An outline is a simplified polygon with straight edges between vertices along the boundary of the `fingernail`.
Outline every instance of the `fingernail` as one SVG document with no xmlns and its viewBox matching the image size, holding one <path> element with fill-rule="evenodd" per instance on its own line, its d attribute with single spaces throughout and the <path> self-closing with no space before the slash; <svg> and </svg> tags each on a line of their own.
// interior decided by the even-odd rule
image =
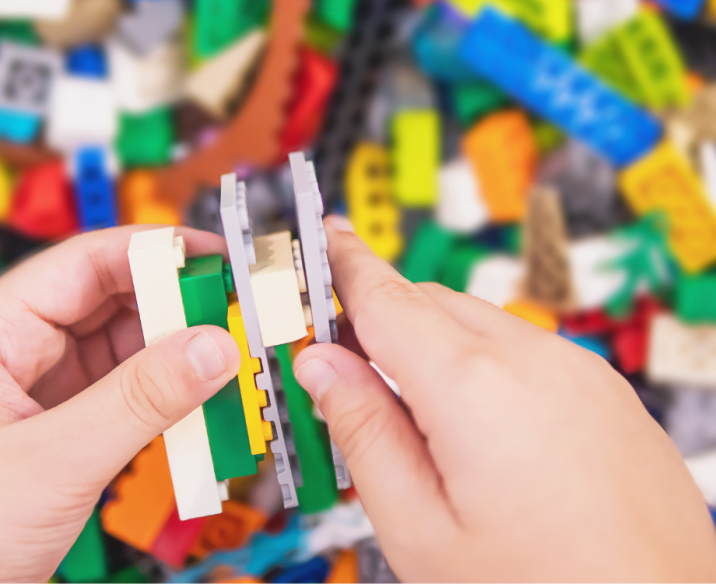
<svg viewBox="0 0 716 584">
<path fill-rule="evenodd" d="M 314 401 L 319 402 L 328 389 L 330 388 L 337 376 L 336 371 L 325 361 L 321 359 L 313 359 L 304 363 L 296 370 L 295 375 L 298 382 L 310 395 Z"/>
<path fill-rule="evenodd" d="M 201 332 L 190 339 L 185 348 L 186 355 L 189 362 L 200 379 L 210 381 L 218 378 L 225 374 L 226 370 L 226 361 L 224 356 L 218 346 L 211 337 L 206 332 Z"/>
<path fill-rule="evenodd" d="M 349 232 L 354 233 L 355 231 L 353 226 L 351 222 L 346 217 L 339 215 L 330 215 L 326 220 L 327 225 L 338 231 L 343 232 Z"/>
</svg>

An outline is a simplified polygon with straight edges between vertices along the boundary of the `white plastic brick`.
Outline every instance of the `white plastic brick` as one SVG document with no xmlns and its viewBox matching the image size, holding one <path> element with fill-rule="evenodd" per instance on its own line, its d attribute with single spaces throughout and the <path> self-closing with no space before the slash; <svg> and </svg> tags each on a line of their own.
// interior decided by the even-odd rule
<svg viewBox="0 0 716 584">
<path fill-rule="evenodd" d="M 150 345 L 173 333 L 187 328 L 179 282 L 178 269 L 184 266 L 185 251 L 183 238 L 174 236 L 174 227 L 136 233 L 132 236 L 128 253 L 141 324 L 146 345 Z M 164 433 L 169 464 L 179 516 L 183 520 L 222 513 L 220 493 L 224 490 L 216 481 L 203 410 L 199 407 Z"/>
<path fill-rule="evenodd" d="M 706 141 L 701 143 L 699 150 L 699 155 L 703 182 L 709 199 L 713 207 L 716 209 L 716 143 Z"/>
<path fill-rule="evenodd" d="M 7 18 L 32 19 L 36 18 L 51 19 L 59 19 L 66 15 L 69 9 L 70 4 L 70 0 L 0 0 L 0 18 Z"/>
<path fill-rule="evenodd" d="M 468 161 L 464 158 L 460 158 L 444 165 L 440 170 L 438 178 L 439 190 L 439 198 L 436 213 L 437 222 L 445 228 L 462 233 L 471 233 L 477 231 L 488 223 L 489 215 L 481 194 L 479 185 Z"/>
<path fill-rule="evenodd" d="M 495 255 L 476 264 L 471 273 L 466 290 L 467 294 L 484 300 L 502 308 L 507 304 L 518 299 L 525 274 L 524 265 L 520 259 L 505 255 Z"/>
<path fill-rule="evenodd" d="M 639 9 L 639 0 L 579 0 L 574 2 L 576 14 L 579 37 L 583 44 L 587 45 L 593 42 L 603 35 L 636 15 Z"/>
</svg>

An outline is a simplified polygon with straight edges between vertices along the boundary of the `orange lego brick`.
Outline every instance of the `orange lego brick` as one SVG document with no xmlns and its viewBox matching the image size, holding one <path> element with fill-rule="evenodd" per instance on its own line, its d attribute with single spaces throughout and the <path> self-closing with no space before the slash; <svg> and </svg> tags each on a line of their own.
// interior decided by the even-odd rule
<svg viewBox="0 0 716 584">
<path fill-rule="evenodd" d="M 688 272 L 695 272 L 704 269 L 716 260 L 716 214 L 709 200 L 701 181 L 687 160 L 670 141 L 665 140 L 649 154 L 622 172 L 620 176 L 620 185 L 624 196 L 636 213 L 642 215 L 653 212 L 662 212 L 667 216 L 669 225 L 669 244 L 672 252 L 683 269 Z"/>
<path fill-rule="evenodd" d="M 130 470 L 121 475 L 114 484 L 115 498 L 104 505 L 101 515 L 104 530 L 114 537 L 142 551 L 149 552 L 154 542 L 164 527 L 176 506 L 163 436 L 158 436 L 132 460 Z"/>
<path fill-rule="evenodd" d="M 510 110 L 493 114 L 484 119 L 464 135 L 462 142 L 462 150 L 469 160 L 481 187 L 482 194 L 493 221 L 502 223 L 522 220 L 526 213 L 526 198 L 535 174 L 539 151 L 527 117 L 522 111 Z"/>
<path fill-rule="evenodd" d="M 359 582 L 358 573 L 357 552 L 353 549 L 349 549 L 341 552 L 334 564 L 326 580 L 326 584 L 352 584 Z"/>
<path fill-rule="evenodd" d="M 548 331 L 555 332 L 559 329 L 559 319 L 556 313 L 545 307 L 526 300 L 518 300 L 505 305 L 504 310 Z"/>
<path fill-rule="evenodd" d="M 150 171 L 139 170 L 128 173 L 122 177 L 119 188 L 119 196 L 120 212 L 123 224 L 151 224 L 178 225 L 182 223 L 181 216 L 177 208 L 172 202 L 159 199 L 157 188 L 158 184 L 156 174 Z"/>
<path fill-rule="evenodd" d="M 263 529 L 267 521 L 266 515 L 260 511 L 236 501 L 224 501 L 222 514 L 208 517 L 199 536 L 190 553 L 194 556 L 201 558 L 214 551 L 230 549 L 235 549 L 243 545 L 254 533 Z"/>
</svg>

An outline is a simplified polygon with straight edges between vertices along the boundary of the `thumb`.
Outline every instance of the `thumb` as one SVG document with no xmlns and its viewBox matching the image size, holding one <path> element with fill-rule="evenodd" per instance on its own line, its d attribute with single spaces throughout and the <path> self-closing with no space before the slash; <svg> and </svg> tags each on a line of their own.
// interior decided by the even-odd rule
<svg viewBox="0 0 716 584">
<path fill-rule="evenodd" d="M 34 430 L 24 429 L 31 442 L 42 439 L 43 474 L 70 481 L 79 488 L 94 485 L 100 490 L 152 439 L 178 422 L 225 386 L 237 374 L 240 364 L 240 354 L 237 344 L 228 332 L 218 327 L 203 326 L 180 331 L 144 349 L 123 363 L 104 378 L 58 407 L 14 425 L 18 431 L 23 424 L 38 424 Z"/>
</svg>

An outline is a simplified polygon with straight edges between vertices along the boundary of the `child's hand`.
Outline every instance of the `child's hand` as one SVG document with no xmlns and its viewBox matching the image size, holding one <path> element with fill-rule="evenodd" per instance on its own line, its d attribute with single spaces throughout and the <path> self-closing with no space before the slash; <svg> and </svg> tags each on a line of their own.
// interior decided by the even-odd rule
<svg viewBox="0 0 716 584">
<path fill-rule="evenodd" d="M 404 402 L 399 402 L 375 370 L 360 357 L 339 345 L 315 345 L 302 352 L 294 365 L 299 382 L 309 391 L 327 420 L 333 438 L 346 457 L 357 488 L 393 569 L 403 581 L 508 580 L 566 580 L 675 581 L 716 579 L 716 537 L 704 501 L 670 440 L 644 409 L 632 388 L 601 358 L 479 300 L 435 285 L 412 285 L 372 254 L 361 240 L 328 219 L 329 253 L 337 293 L 354 328 L 357 351 L 364 352 L 399 386 Z"/>
<path fill-rule="evenodd" d="M 0 278 L 0 581 L 47 581 L 81 531 L 103 489 L 145 444 L 181 419 L 224 386 L 239 371 L 239 348 L 228 332 L 216 327 L 199 327 L 179 332 L 141 351 L 144 345 L 135 302 L 127 252 L 131 234 L 141 228 L 120 228 L 79 236 L 41 253 Z M 224 238 L 188 229 L 178 229 L 176 234 L 184 236 L 191 256 L 225 252 Z"/>
</svg>

